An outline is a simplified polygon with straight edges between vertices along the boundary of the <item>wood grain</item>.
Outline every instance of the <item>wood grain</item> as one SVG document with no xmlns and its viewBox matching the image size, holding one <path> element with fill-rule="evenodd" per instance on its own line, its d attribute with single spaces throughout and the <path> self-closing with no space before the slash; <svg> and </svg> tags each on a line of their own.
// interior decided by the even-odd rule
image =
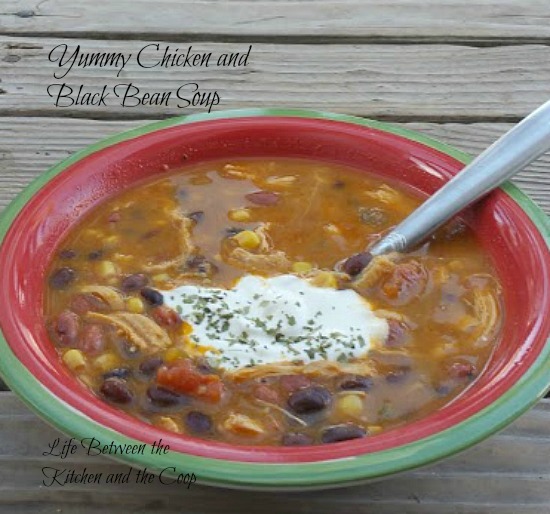
<svg viewBox="0 0 550 514">
<path fill-rule="evenodd" d="M 4 117 L 0 119 L 0 209 L 4 207 L 18 192 L 34 178 L 51 166 L 72 153 L 90 144 L 115 133 L 145 124 L 149 120 L 120 121 L 120 122 L 77 119 Z M 511 124 L 497 123 L 454 124 L 406 123 L 403 126 L 419 131 L 475 155 L 479 153 L 512 126 Z M 546 155 L 518 175 L 513 181 L 535 200 L 546 212 L 550 215 L 550 155 Z"/>
<path fill-rule="evenodd" d="M 264 40 L 277 37 L 301 41 L 355 40 L 363 42 L 384 39 L 403 41 L 460 41 L 486 43 L 548 40 L 550 36 L 550 4 L 545 0 L 481 0 L 473 4 L 451 0 L 406 1 L 394 0 L 363 1 L 359 0 L 319 1 L 287 0 L 283 1 L 247 0 L 225 2 L 228 8 L 221 8 L 218 1 L 168 0 L 155 1 L 153 8 L 148 0 L 117 0 L 115 8 L 110 2 L 47 0 L 3 0 L 0 16 L 0 29 L 1 33 L 20 34 L 121 38 L 125 37 L 157 39 L 171 37 L 180 41 L 187 36 L 211 40 L 232 38 Z"/>
<path fill-rule="evenodd" d="M 142 68 L 136 64 L 136 54 L 146 43 L 138 41 L 110 41 L 90 40 L 81 42 L 81 52 L 132 53 L 133 57 L 117 78 L 118 67 L 73 68 L 65 78 L 55 79 L 52 75 L 61 69 L 48 59 L 49 52 L 59 44 L 68 44 L 71 54 L 76 48 L 75 41 L 50 38 L 24 38 L 2 36 L 0 40 L 0 115 L 86 117 L 112 119 L 136 119 L 179 115 L 205 110 L 205 106 L 177 108 L 186 104 L 175 97 L 175 92 L 182 84 L 197 83 L 202 93 L 218 93 L 221 100 L 214 110 L 247 107 L 270 106 L 322 109 L 396 121 L 515 121 L 548 99 L 550 79 L 550 46 L 530 45 L 485 48 L 445 45 L 323 45 L 253 44 L 248 66 L 241 68 Z M 102 106 L 75 105 L 55 108 L 55 99 L 47 95 L 48 84 L 60 84 L 49 92 L 55 97 L 61 84 L 66 83 L 74 89 L 73 100 L 80 85 L 84 86 L 83 92 L 100 92 L 105 84 L 110 95 Z M 112 90 L 115 85 L 130 83 L 139 88 L 139 95 L 168 92 L 173 93 L 168 105 L 141 105 L 123 108 Z M 194 51 L 213 52 L 212 63 L 222 53 L 248 50 L 248 44 L 197 43 L 192 45 Z M 188 49 L 189 44 L 159 42 L 161 52 L 168 44 L 171 51 Z M 192 99 L 191 86 L 185 86 L 181 97 Z M 123 96 L 125 85 L 116 91 Z"/>
<path fill-rule="evenodd" d="M 63 486 L 43 487 L 41 467 L 45 466 L 74 468 L 80 473 L 85 466 L 89 473 L 97 472 L 108 473 L 127 472 L 128 467 L 103 457 L 71 456 L 64 460 L 42 454 L 59 434 L 28 411 L 12 393 L 0 393 L 0 509 L 11 512 L 23 512 L 23 506 L 34 506 L 34 502 L 40 502 L 32 512 L 55 512 L 54 506 L 64 506 L 62 512 L 98 512 L 103 508 L 111 512 L 178 512 L 210 514 L 219 513 L 258 512 L 258 505 L 269 505 L 269 512 L 318 513 L 349 512 L 364 514 L 375 511 L 383 514 L 401 512 L 412 514 L 423 513 L 454 514 L 474 512 L 483 514 L 496 511 L 500 513 L 547 513 L 550 502 L 550 461 L 546 458 L 550 451 L 550 439 L 539 435 L 545 433 L 550 422 L 550 400 L 543 401 L 501 433 L 486 440 L 468 451 L 426 468 L 366 485 L 328 491 L 287 494 L 222 490 L 196 486 L 190 489 L 156 483 L 144 485 L 132 483 L 114 485 L 74 484 Z"/>
</svg>

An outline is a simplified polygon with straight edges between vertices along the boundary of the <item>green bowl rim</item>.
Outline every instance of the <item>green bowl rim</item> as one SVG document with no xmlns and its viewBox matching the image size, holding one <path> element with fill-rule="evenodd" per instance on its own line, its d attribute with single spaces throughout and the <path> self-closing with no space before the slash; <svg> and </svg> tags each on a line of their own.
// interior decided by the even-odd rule
<svg viewBox="0 0 550 514">
<path fill-rule="evenodd" d="M 550 338 L 538 358 L 520 379 L 497 400 L 468 419 L 446 430 L 403 446 L 348 458 L 308 463 L 281 463 L 269 464 L 229 461 L 176 453 L 150 456 L 150 446 L 143 455 L 129 455 L 124 457 L 124 463 L 156 471 L 175 468 L 175 472 L 165 472 L 171 475 L 194 472 L 201 484 L 240 488 L 275 489 L 294 489 L 334 487 L 381 477 L 426 465 L 465 449 L 503 428 L 543 397 L 550 380 Z M 149 124 L 108 137 L 77 152 L 48 170 L 33 181 L 8 205 L 0 216 L 0 244 L 11 224 L 23 207 L 42 186 L 69 166 L 90 154 L 117 143 L 158 130 L 182 124 L 219 119 L 261 116 L 303 117 L 331 120 L 361 125 L 394 134 L 420 143 L 448 155 L 465 164 L 472 160 L 469 155 L 437 140 L 413 131 L 384 122 L 346 115 L 307 110 L 270 108 L 252 108 L 196 114 L 171 118 Z M 2 335 L 0 339 L 0 372 L 11 389 L 33 410 L 54 427 L 75 438 L 96 437 L 103 443 L 138 444 L 142 442 L 125 436 L 101 425 L 71 407 L 47 390 L 18 360 Z M 534 223 L 550 248 L 550 220 L 539 207 L 513 184 L 507 182 L 501 188 L 518 204 Z"/>
</svg>

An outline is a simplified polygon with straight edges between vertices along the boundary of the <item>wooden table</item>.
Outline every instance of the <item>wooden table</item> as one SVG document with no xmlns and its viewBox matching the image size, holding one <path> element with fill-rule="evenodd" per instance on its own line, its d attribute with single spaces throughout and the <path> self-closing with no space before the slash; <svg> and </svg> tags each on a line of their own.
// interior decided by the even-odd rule
<svg viewBox="0 0 550 514">
<path fill-rule="evenodd" d="M 58 44 L 81 45 L 82 51 L 135 52 L 148 43 L 216 52 L 241 51 L 253 45 L 248 66 L 240 69 L 145 69 L 129 63 L 119 76 L 108 68 L 73 68 L 65 81 L 92 87 L 133 81 L 143 91 L 170 91 L 187 82 L 198 82 L 204 90 L 217 90 L 222 100 L 217 109 L 259 106 L 301 107 L 346 113 L 391 121 L 418 130 L 475 154 L 550 95 L 550 3 L 546 0 L 483 0 L 472 4 L 454 1 L 266 0 L 193 1 L 189 0 L 124 0 L 109 2 L 81 0 L 2 0 L 0 7 L 0 209 L 36 176 L 56 162 L 93 141 L 150 120 L 198 111 L 171 106 L 107 107 L 77 106 L 57 109 L 45 90 L 56 70 L 47 55 Z M 155 486 L 77 486 L 54 489 L 41 486 L 41 467 L 51 462 L 41 454 L 57 433 L 29 412 L 11 392 L 0 393 L 0 511 L 5 512 L 258 512 L 442 513 L 550 513 L 550 400 L 545 400 L 506 430 L 465 453 L 434 466 L 369 485 L 326 492 L 286 494 L 250 493 L 195 487 L 190 490 Z M 550 214 L 549 156 L 522 173 L 515 182 Z M 92 465 L 103 469 L 124 468 L 105 460 Z M 78 461 L 74 464 L 91 467 L 88 461 Z"/>
</svg>

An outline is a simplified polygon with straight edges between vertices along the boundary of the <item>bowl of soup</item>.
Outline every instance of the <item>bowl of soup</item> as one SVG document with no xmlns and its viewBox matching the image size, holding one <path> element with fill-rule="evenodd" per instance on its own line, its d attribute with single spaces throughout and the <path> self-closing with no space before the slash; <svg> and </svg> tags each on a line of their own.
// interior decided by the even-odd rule
<svg viewBox="0 0 550 514">
<path fill-rule="evenodd" d="M 376 257 L 361 274 L 347 258 L 368 248 L 459 171 L 470 157 L 420 134 L 380 122 L 318 112 L 257 109 L 170 119 L 112 137 L 78 153 L 41 175 L 4 211 L 0 225 L 0 286 L 6 307 L 0 313 L 0 369 L 8 385 L 45 420 L 83 444 L 92 440 L 110 456 L 174 479 L 194 475 L 200 483 L 229 487 L 292 489 L 340 486 L 382 477 L 425 465 L 469 447 L 508 424 L 542 396 L 550 383 L 549 219 L 511 183 L 457 216 L 410 253 Z"/>
</svg>

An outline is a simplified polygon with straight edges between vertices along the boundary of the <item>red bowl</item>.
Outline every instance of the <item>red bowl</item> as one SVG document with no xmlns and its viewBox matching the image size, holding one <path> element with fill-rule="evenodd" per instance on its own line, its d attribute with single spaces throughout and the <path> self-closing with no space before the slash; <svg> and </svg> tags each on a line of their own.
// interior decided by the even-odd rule
<svg viewBox="0 0 550 514">
<path fill-rule="evenodd" d="M 451 148 L 420 135 L 390 125 L 343 116 L 301 111 L 248 110 L 167 120 L 108 139 L 64 161 L 36 181 L 5 211 L 0 222 L 0 291 L 8 308 L 0 311 L 0 325 L 4 338 L 0 343 L 0 369 L 7 383 L 36 411 L 55 426 L 78 439 L 95 437 L 106 443 L 152 442 L 161 439 L 170 445 L 170 455 L 129 455 L 122 457 L 133 465 L 177 475 L 183 471 L 193 471 L 202 482 L 220 485 L 277 488 L 333 486 L 386 475 L 431 462 L 469 446 L 506 425 L 543 395 L 550 382 L 550 254 L 548 249 L 549 221 L 519 190 L 509 184 L 491 194 L 469 214 L 472 227 L 492 259 L 502 282 L 505 310 L 503 334 L 485 370 L 466 392 L 453 402 L 421 420 L 377 436 L 325 446 L 291 448 L 235 446 L 170 433 L 137 420 L 99 400 L 75 380 L 62 365 L 46 331 L 43 316 L 45 273 L 60 241 L 81 216 L 105 200 L 137 182 L 166 174 L 172 169 L 211 160 L 269 156 L 314 159 L 363 169 L 430 195 L 462 168 L 468 157 Z"/>
</svg>

